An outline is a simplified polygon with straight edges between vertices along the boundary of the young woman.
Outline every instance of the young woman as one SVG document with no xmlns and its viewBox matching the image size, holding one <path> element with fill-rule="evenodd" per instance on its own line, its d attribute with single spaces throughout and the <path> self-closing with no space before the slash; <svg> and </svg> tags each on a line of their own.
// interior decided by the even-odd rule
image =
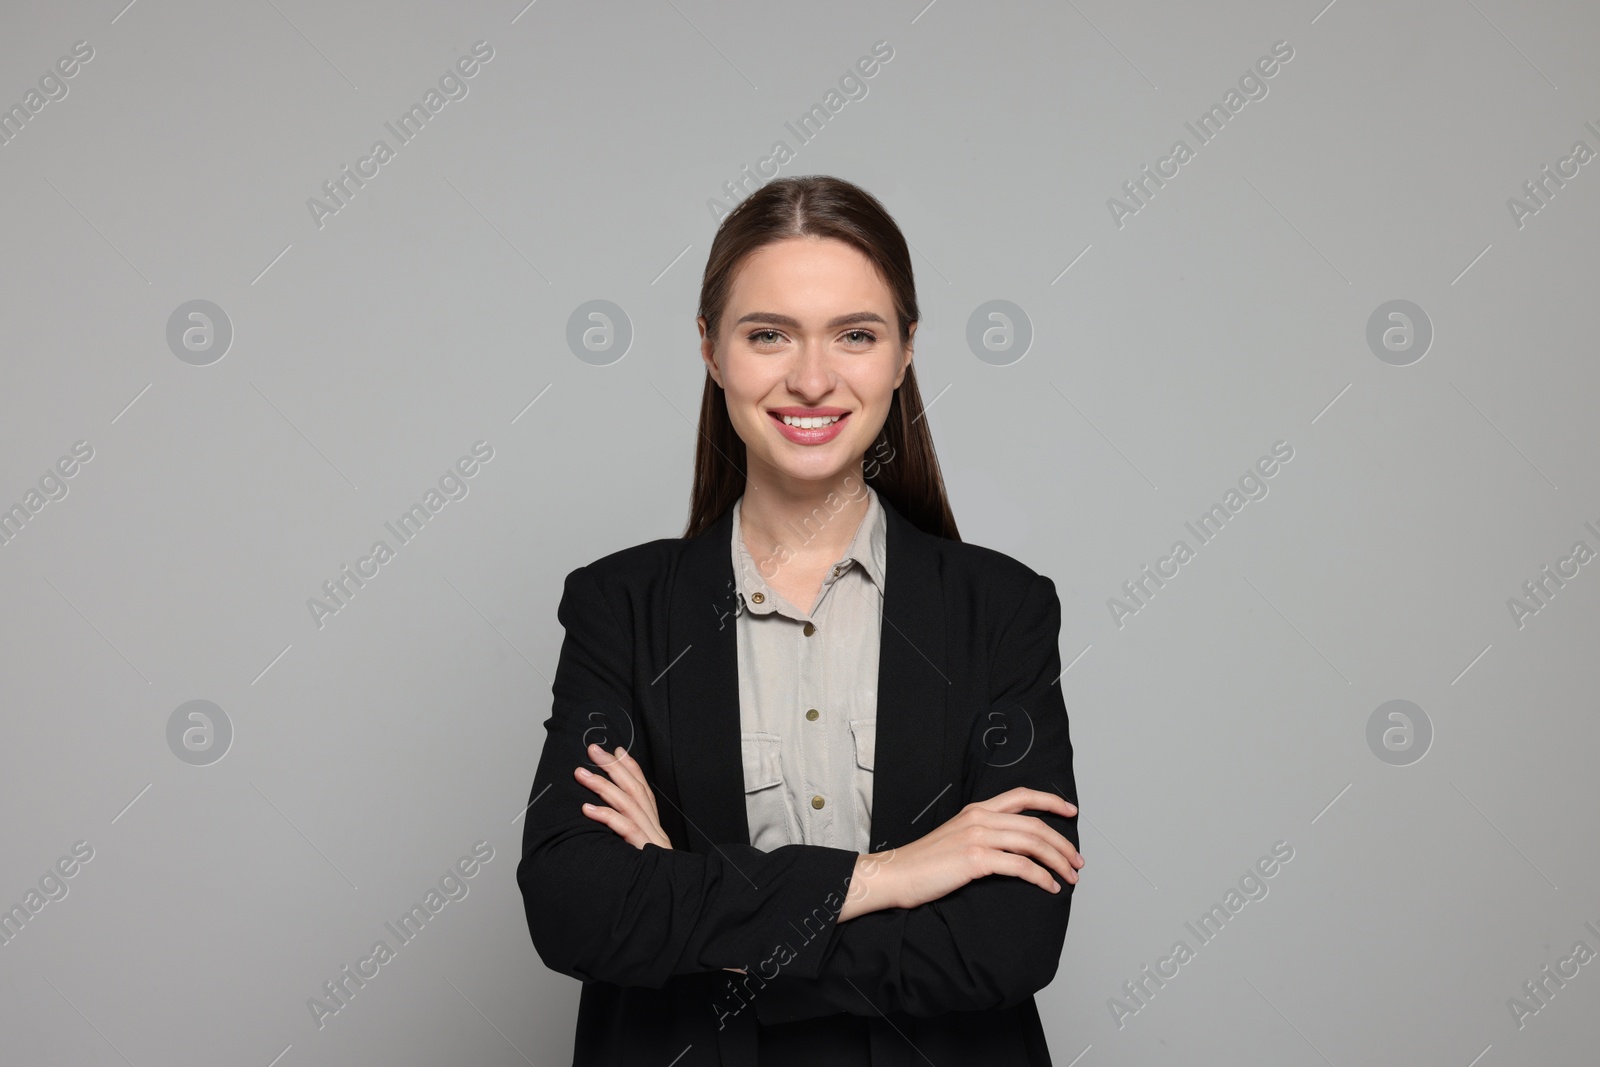
<svg viewBox="0 0 1600 1067">
<path fill-rule="evenodd" d="M 1058 647 L 1060 605 L 1051 580 L 1006 555 L 958 540 L 911 365 L 918 314 L 907 243 L 877 199 L 842 179 L 813 176 L 771 180 L 723 219 L 708 257 L 698 320 L 706 372 L 688 530 L 605 556 L 568 574 L 557 615 L 566 630 L 517 875 L 535 948 L 548 967 L 582 981 L 574 1065 L 1051 1064 L 1033 994 L 1055 976 L 1079 868 L 1076 793 Z"/>
</svg>

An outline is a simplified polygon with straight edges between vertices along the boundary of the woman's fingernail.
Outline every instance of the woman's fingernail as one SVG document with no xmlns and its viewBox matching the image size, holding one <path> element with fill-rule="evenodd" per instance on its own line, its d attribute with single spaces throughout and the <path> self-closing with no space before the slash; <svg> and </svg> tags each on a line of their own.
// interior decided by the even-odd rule
<svg viewBox="0 0 1600 1067">
<path fill-rule="evenodd" d="M 589 777 L 591 772 L 590 772 L 585 769 L 580 767 L 577 770 L 578 775 L 582 777 Z"/>
<path fill-rule="evenodd" d="M 627 755 L 627 752 L 625 748 L 620 745 L 617 750 L 617 754 L 619 758 Z"/>
</svg>

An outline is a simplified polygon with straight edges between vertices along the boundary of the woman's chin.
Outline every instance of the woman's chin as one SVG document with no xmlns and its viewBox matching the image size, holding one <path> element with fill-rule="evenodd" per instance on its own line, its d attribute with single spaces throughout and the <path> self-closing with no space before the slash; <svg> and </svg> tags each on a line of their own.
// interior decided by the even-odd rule
<svg viewBox="0 0 1600 1067">
<path fill-rule="evenodd" d="M 857 455 L 853 464 L 845 459 L 846 453 L 843 449 L 835 450 L 830 448 L 827 455 L 816 454 L 802 458 L 779 456 L 771 465 L 773 470 L 779 477 L 796 482 L 810 482 L 820 484 L 831 484 L 839 481 L 849 474 L 859 474 L 861 457 Z"/>
</svg>

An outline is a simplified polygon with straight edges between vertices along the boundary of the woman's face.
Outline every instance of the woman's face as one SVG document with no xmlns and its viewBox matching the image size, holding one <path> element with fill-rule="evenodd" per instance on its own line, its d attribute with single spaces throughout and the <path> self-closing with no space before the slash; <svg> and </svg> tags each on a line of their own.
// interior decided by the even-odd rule
<svg viewBox="0 0 1600 1067">
<path fill-rule="evenodd" d="M 836 483 L 847 473 L 860 475 L 862 460 L 884 425 L 894 391 L 902 382 L 913 353 L 911 344 L 900 345 L 892 294 L 870 259 L 851 245 L 833 238 L 796 237 L 769 243 L 747 256 L 736 272 L 714 349 L 701 317 L 702 355 L 714 380 L 724 389 L 731 422 L 747 449 L 752 479 Z M 799 416 L 811 416 L 815 423 L 799 425 Z"/>
</svg>

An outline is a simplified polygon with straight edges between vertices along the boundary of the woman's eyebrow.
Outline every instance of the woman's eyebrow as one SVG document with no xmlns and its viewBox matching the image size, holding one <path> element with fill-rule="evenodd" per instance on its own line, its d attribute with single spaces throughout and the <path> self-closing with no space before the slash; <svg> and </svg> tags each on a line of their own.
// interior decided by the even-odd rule
<svg viewBox="0 0 1600 1067">
<path fill-rule="evenodd" d="M 792 317 L 770 312 L 751 312 L 738 319 L 733 325 L 737 326 L 747 322 L 760 322 L 778 325 L 793 329 L 801 329 L 801 323 Z M 831 329 L 846 325 L 864 322 L 873 322 L 887 327 L 887 323 L 879 314 L 868 311 L 859 311 L 836 317 L 825 324 L 824 329 Z"/>
</svg>

